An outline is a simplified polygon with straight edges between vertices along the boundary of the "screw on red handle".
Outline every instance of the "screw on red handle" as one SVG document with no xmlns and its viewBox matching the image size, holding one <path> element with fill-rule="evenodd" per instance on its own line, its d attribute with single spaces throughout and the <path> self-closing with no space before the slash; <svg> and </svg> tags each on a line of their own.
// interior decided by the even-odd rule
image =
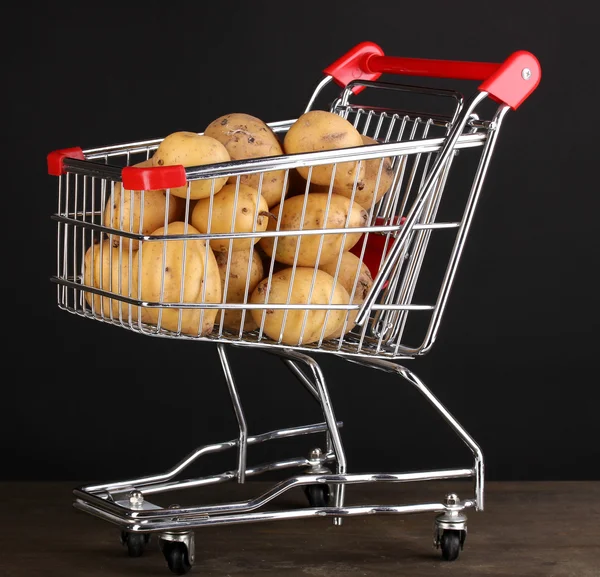
<svg viewBox="0 0 600 577">
<path fill-rule="evenodd" d="M 513 53 L 499 66 L 497 70 L 479 85 L 479 90 L 487 92 L 495 100 L 505 104 L 516 110 L 537 87 L 541 79 L 541 65 L 535 56 L 529 52 L 521 50 Z"/>
<path fill-rule="evenodd" d="M 541 78 L 541 66 L 536 57 L 529 52 L 521 50 L 513 53 L 502 63 L 475 62 L 395 57 L 385 56 L 382 49 L 372 42 L 362 42 L 323 71 L 344 88 L 351 80 L 376 80 L 383 74 L 393 74 L 482 81 L 478 88 L 488 93 L 490 97 L 515 109 L 536 89 Z M 357 93 L 365 87 L 356 86 L 353 93 Z"/>
</svg>

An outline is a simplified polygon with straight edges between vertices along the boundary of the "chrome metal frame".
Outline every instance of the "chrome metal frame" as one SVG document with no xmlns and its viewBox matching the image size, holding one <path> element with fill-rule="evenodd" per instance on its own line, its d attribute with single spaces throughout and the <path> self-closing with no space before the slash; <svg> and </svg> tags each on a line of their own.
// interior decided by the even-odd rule
<svg viewBox="0 0 600 577">
<path fill-rule="evenodd" d="M 454 513 L 471 508 L 480 511 L 484 508 L 484 468 L 482 452 L 474 440 L 417 376 L 401 365 L 381 359 L 351 359 L 363 366 L 395 374 L 414 386 L 438 412 L 475 456 L 471 467 L 402 473 L 380 473 L 352 474 L 348 472 L 340 430 L 342 423 L 336 420 L 328 389 L 322 370 L 313 358 L 292 349 L 284 350 L 261 348 L 265 352 L 280 357 L 321 406 L 326 422 L 249 436 L 244 418 L 238 418 L 239 434 L 235 440 L 200 447 L 167 472 L 150 476 L 103 484 L 84 486 L 74 489 L 75 508 L 110 522 L 129 532 L 158 533 L 186 532 L 207 525 L 211 525 L 301 518 L 313 516 L 334 518 L 334 524 L 341 524 L 342 517 L 377 513 L 398 514 L 418 512 Z M 461 501 L 419 504 L 352 506 L 345 505 L 345 486 L 349 484 L 384 483 L 399 483 L 474 478 L 474 496 Z M 263 494 L 251 499 L 232 503 L 186 507 L 160 507 L 147 499 L 151 495 L 236 480 L 240 482 L 265 472 L 289 468 L 304 468 L 306 472 L 277 483 Z M 270 440 L 315 433 L 327 433 L 326 449 L 317 463 L 311 458 L 299 458 L 248 467 L 246 463 L 248 447 Z M 295 488 L 315 484 L 328 484 L 334 488 L 334 504 L 326 507 L 301 507 L 290 510 L 269 510 L 268 504 L 282 494 Z M 234 448 L 238 451 L 238 469 L 217 475 L 174 480 L 202 456 Z M 224 345 L 218 343 L 217 347 L 236 415 L 242 414 L 240 397 Z M 327 464 L 335 465 L 335 472 L 311 474 L 310 470 Z M 466 516 L 461 521 L 466 526 Z"/>
<path fill-rule="evenodd" d="M 357 305 L 269 303 L 268 309 L 358 311 L 357 328 L 346 337 L 293 346 L 264 337 L 262 329 L 234 335 L 222 331 L 203 337 L 156 328 L 132 319 L 131 310 L 148 308 L 265 310 L 267 305 L 232 303 L 147 302 L 84 283 L 80 270 L 87 235 L 102 235 L 145 242 L 193 239 L 275 237 L 335 234 L 347 234 L 348 228 L 185 235 L 153 236 L 112 229 L 100 222 L 95 194 L 100 194 L 102 206 L 121 179 L 121 170 L 111 160 L 151 154 L 159 146 L 161 139 L 84 150 L 86 160 L 64 158 L 65 176 L 59 177 L 59 209 L 53 217 L 58 223 L 57 274 L 51 279 L 57 284 L 58 306 L 69 312 L 151 336 L 215 342 L 239 429 L 235 439 L 199 447 L 166 472 L 132 479 L 78 487 L 74 491 L 74 507 L 130 532 L 157 533 L 162 540 L 184 541 L 193 563 L 193 530 L 204 526 L 315 517 L 332 517 L 334 524 L 341 524 L 345 516 L 376 514 L 436 513 L 434 543 L 438 547 L 443 530 L 462 531 L 461 546 L 466 534 L 466 509 L 484 509 L 484 460 L 481 448 L 417 375 L 399 363 L 427 353 L 435 341 L 501 125 L 508 108 L 501 104 L 490 121 L 480 120 L 476 110 L 487 94 L 480 91 L 466 104 L 459 93 L 363 81 L 367 87 L 420 92 L 454 99 L 455 107 L 448 116 L 421 117 L 351 104 L 353 83 L 333 103 L 330 109 L 367 128 L 372 121 L 381 143 L 329 152 L 307 153 L 186 168 L 188 180 L 236 176 L 272 170 L 289 170 L 341 162 L 363 162 L 391 157 L 395 159 L 393 193 L 370 209 L 369 217 L 382 216 L 386 222 L 352 229 L 365 235 L 382 234 L 392 245 L 364 302 Z M 310 353 L 328 353 L 365 367 L 395 375 L 416 388 L 474 455 L 472 464 L 460 468 L 412 472 L 349 474 L 340 428 L 322 369 Z M 227 347 L 251 347 L 279 358 L 319 404 L 325 421 L 319 423 L 250 435 L 232 366 L 227 355 Z M 451 493 L 438 502 L 359 506 L 346 504 L 345 487 L 349 484 L 418 482 L 445 479 L 473 479 L 473 495 L 463 499 Z M 251 499 L 231 503 L 160 507 L 147 499 L 152 495 L 231 481 L 243 482 L 262 473 L 294 468 L 303 470 Z M 480 157 L 461 220 L 457 222 L 436 222 L 436 216 L 451 166 L 458 151 L 479 149 Z M 456 237 L 436 301 L 432 304 L 413 303 L 414 290 L 431 234 L 442 229 L 455 229 Z M 249 447 L 269 440 L 324 433 L 324 450 L 314 448 L 307 456 L 249 466 Z M 323 507 L 300 507 L 289 510 L 273 510 L 269 505 L 284 492 L 311 485 L 329 485 L 333 490 L 333 504 Z M 202 456 L 231 449 L 237 452 L 237 469 L 205 477 L 184 478 L 185 471 Z M 402 341 L 407 315 L 418 311 L 432 314 L 423 339 L 412 347 Z M 121 302 L 118 316 L 84 306 L 82 288 L 85 292 Z M 326 77 L 316 88 L 305 110 L 309 111 L 331 78 Z M 296 120 L 269 123 L 275 133 L 284 134 Z M 442 137 L 433 137 L 427 132 L 433 125 L 445 131 Z M 406 216 L 402 226 L 389 219 L 396 214 Z M 398 139 L 390 137 L 395 125 L 401 127 Z M 408 138 L 402 136 L 409 123 L 412 127 Z M 379 132 L 389 119 L 388 134 Z M 417 127 L 424 127 L 422 137 L 417 136 Z"/>
<path fill-rule="evenodd" d="M 83 190 L 70 190 L 67 177 L 59 177 L 59 204 L 65 207 L 52 217 L 59 225 L 59 261 L 57 273 L 51 280 L 58 284 L 58 305 L 72 313 L 115 325 L 150 336 L 232 343 L 242 346 L 271 346 L 284 349 L 287 344 L 266 337 L 262 328 L 242 334 L 226 332 L 222 327 L 206 336 L 185 334 L 146 324 L 140 320 L 143 310 L 151 308 L 184 310 L 198 308 L 204 311 L 213 309 L 262 310 L 331 310 L 358 311 L 357 330 L 335 341 L 322 338 L 316 343 L 298 344 L 295 348 L 307 352 L 319 351 L 362 357 L 376 356 L 397 359 L 423 354 L 428 351 L 435 338 L 479 194 L 495 139 L 487 137 L 493 127 L 498 127 L 505 110 L 499 116 L 495 124 L 486 125 L 486 132 L 461 133 L 473 117 L 472 111 L 485 95 L 479 95 L 469 107 L 459 115 L 460 121 L 446 138 L 428 138 L 337 150 L 335 154 L 307 153 L 247 161 L 236 161 L 186 170 L 190 179 L 238 176 L 254 172 L 279 169 L 288 171 L 303 165 L 317 166 L 334 162 L 366 161 L 388 156 L 400 159 L 416 156 L 415 164 L 423 154 L 440 154 L 406 216 L 407 220 L 403 226 L 390 224 L 355 227 L 351 231 L 365 235 L 384 234 L 389 239 L 395 238 L 395 242 L 363 304 L 314 304 L 272 303 L 267 304 L 233 303 L 148 302 L 91 285 L 84 285 L 81 276 L 77 274 L 78 262 L 68 263 L 69 234 L 90 234 L 146 243 L 178 240 L 243 239 L 273 237 L 276 241 L 281 238 L 348 234 L 348 228 L 339 228 L 223 233 L 146 235 L 114 229 L 94 222 L 95 212 L 86 210 L 85 201 L 79 210 L 69 211 L 68 204 L 86 195 L 86 182 L 100 179 L 102 204 L 120 179 L 113 166 L 93 162 L 96 156 L 108 159 L 110 155 L 144 149 L 148 152 L 155 141 L 86 151 L 89 160 L 65 159 L 65 167 L 70 175 L 84 175 Z M 398 264 L 415 235 L 452 228 L 458 231 L 455 247 L 436 303 L 410 303 L 405 292 L 400 302 L 394 291 L 383 288 Z M 469 148 L 482 148 L 479 171 L 462 222 L 434 222 L 435 211 L 426 211 L 434 196 L 439 201 L 453 153 Z M 392 341 L 375 331 L 376 340 L 368 338 L 367 325 L 378 326 L 382 311 L 389 327 L 392 316 L 412 311 L 430 312 L 432 316 L 429 332 L 421 345 L 411 347 L 401 343 L 402 331 L 395 333 L 396 339 Z M 88 293 L 123 303 L 118 318 L 86 306 L 81 297 L 83 288 Z M 414 266 L 407 282 L 413 289 L 421 267 Z M 138 310 L 138 320 L 132 320 L 131 310 Z M 278 125 L 283 130 L 294 121 Z M 118 258 L 127 258 L 125 250 Z M 396 170 L 400 172 L 401 160 Z"/>
</svg>

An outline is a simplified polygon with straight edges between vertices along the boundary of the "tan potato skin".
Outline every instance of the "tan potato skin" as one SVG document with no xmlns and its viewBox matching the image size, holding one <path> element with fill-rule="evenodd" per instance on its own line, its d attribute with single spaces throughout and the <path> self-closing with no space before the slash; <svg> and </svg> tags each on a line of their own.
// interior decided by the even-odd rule
<svg viewBox="0 0 600 577">
<path fill-rule="evenodd" d="M 344 252 L 338 270 L 337 268 L 338 262 L 337 258 L 325 265 L 320 266 L 319 268 L 334 277 L 339 284 L 344 287 L 352 299 L 352 304 L 362 304 L 373 284 L 373 279 L 367 266 L 354 254 L 350 252 Z M 348 311 L 348 321 L 344 330 L 343 322 L 341 327 L 333 333 L 328 336 L 331 338 L 338 338 L 345 334 L 349 333 L 354 327 L 358 310 Z M 336 277 L 336 268 L 338 272 Z"/>
<path fill-rule="evenodd" d="M 312 110 L 301 115 L 288 130 L 284 138 L 283 147 L 286 154 L 290 154 L 328 150 L 336 150 L 363 145 L 362 135 L 349 121 L 334 113 L 320 110 Z M 365 169 L 365 163 L 354 161 L 336 163 L 334 179 L 334 186 L 344 188 L 353 184 L 355 180 L 361 181 L 364 177 Z M 329 185 L 332 178 L 334 164 L 311 167 L 310 182 L 319 185 Z M 310 167 L 300 167 L 296 170 L 306 181 L 309 177 Z"/>
<path fill-rule="evenodd" d="M 236 200 L 236 184 L 226 184 L 220 192 L 213 197 L 210 233 L 252 232 L 258 204 L 258 215 L 256 221 L 256 231 L 261 232 L 267 229 L 268 222 L 268 204 L 262 195 L 258 195 L 258 191 L 250 186 L 240 184 Z M 230 250 L 230 241 L 232 241 L 232 251 L 249 250 L 251 245 L 259 241 L 259 236 L 250 238 L 234 239 L 211 239 L 210 244 L 212 249 L 217 252 L 225 252 Z M 209 233 L 209 223 L 210 199 L 201 199 L 195 204 L 191 219 L 192 225 L 203 233 Z M 235 212 L 235 218 L 232 232 L 232 223 Z"/>
<path fill-rule="evenodd" d="M 262 260 L 257 250 L 252 250 L 252 257 L 249 250 L 241 250 L 230 253 L 224 252 L 216 252 L 215 255 L 220 274 L 223 297 L 223 302 L 232 303 L 238 303 L 249 302 L 250 297 L 258 284 L 264 277 L 265 273 Z M 234 332 L 239 332 L 242 319 L 242 309 L 230 309 L 224 311 L 223 327 Z M 248 331 L 255 330 L 257 326 L 249 311 L 245 310 L 243 330 Z M 221 310 L 214 323 L 220 328 Z M 227 278 L 227 267 L 230 254 L 229 277 Z M 246 285 L 248 281 L 248 292 L 246 298 Z M 225 291 L 225 284 L 227 280 L 227 291 Z M 250 264 L 250 273 L 248 276 L 248 268 Z"/>
<path fill-rule="evenodd" d="M 329 195 L 324 193 L 309 193 L 306 197 L 306 209 L 303 223 L 301 219 L 305 196 L 301 195 L 285 199 L 279 230 L 299 230 L 364 227 L 367 223 L 368 213 L 358 204 L 341 195 L 332 194 L 326 224 L 324 220 Z M 359 240 L 362 233 L 349 232 L 345 234 L 335 233 L 320 235 L 306 235 L 302 237 L 295 235 L 278 237 L 275 257 L 276 261 L 292 266 L 294 262 L 297 242 L 300 238 L 297 265 L 302 266 L 315 266 L 317 259 L 319 244 L 323 238 L 319 263 L 324 264 L 338 257 L 340 250 L 350 250 Z M 274 237 L 262 237 L 258 243 L 268 256 L 273 256 Z M 276 230 L 280 209 L 280 205 L 272 209 L 274 218 L 269 218 L 267 230 Z M 350 212 L 348 224 L 345 223 Z"/>
<path fill-rule="evenodd" d="M 212 137 L 188 131 L 177 131 L 166 136 L 160 143 L 153 156 L 153 166 L 165 166 L 180 165 L 187 167 L 226 162 L 231 160 L 229 153 L 223 144 Z M 212 179 L 202 179 L 190 181 L 190 199 L 199 199 L 209 197 L 213 191 L 214 182 L 214 193 L 219 192 L 227 181 L 227 177 Z M 171 193 L 176 196 L 187 199 L 187 186 L 171 188 Z"/>
<path fill-rule="evenodd" d="M 349 296 L 346 290 L 340 283 L 336 284 L 332 276 L 322 270 L 305 267 L 296 267 L 292 282 L 293 267 L 289 267 L 278 272 L 272 277 L 269 295 L 267 297 L 268 278 L 263 279 L 252 293 L 251 302 L 258 304 L 283 304 L 287 302 L 290 285 L 292 285 L 290 304 L 349 304 Z M 261 325 L 263 314 L 265 318 L 263 328 L 264 334 L 277 342 L 283 326 L 282 344 L 290 345 L 310 344 L 319 340 L 325 325 L 324 338 L 341 328 L 347 311 L 339 310 L 287 310 L 287 317 L 284 309 L 252 309 L 251 313 L 257 325 Z M 315 271 L 316 278 L 312 295 L 309 300 L 310 291 Z"/>
<path fill-rule="evenodd" d="M 228 151 L 232 160 L 240 160 L 275 156 L 284 154 L 282 146 L 276 135 L 266 123 L 257 117 L 244 113 L 232 113 L 221 116 L 213 121 L 206 128 L 204 134 L 220 141 Z M 285 177 L 286 170 L 277 170 L 264 173 L 262 178 L 261 193 L 270 208 L 281 202 L 282 196 L 287 191 L 288 183 Z M 260 184 L 260 173 L 240 175 L 240 182 L 258 189 Z M 232 176 L 228 178 L 228 183 L 235 183 L 238 177 Z"/>
<path fill-rule="evenodd" d="M 140 273 L 141 289 L 141 300 L 152 302 L 220 303 L 222 298 L 220 274 L 214 254 L 205 240 L 191 239 L 184 240 L 146 241 L 141 248 L 141 269 Z M 212 332 L 218 309 L 188 309 L 162 308 L 161 327 L 174 332 L 178 330 L 179 314 L 181 311 L 181 332 L 194 336 L 206 336 Z M 152 235 L 175 234 L 184 234 L 187 226 L 187 234 L 199 234 L 198 230 L 186 223 L 177 221 L 169 224 L 166 234 L 163 227 L 153 231 Z M 143 308 L 142 320 L 150 324 L 158 324 L 160 308 Z M 205 277 L 205 258 L 207 262 L 206 283 L 204 299 L 202 294 Z M 161 278 L 164 270 L 164 293 L 161 301 Z M 185 259 L 185 276 L 183 276 L 183 257 L 184 243 L 186 244 Z M 183 298 L 181 294 L 182 278 L 184 283 Z M 166 253 L 163 261 L 163 250 L 166 242 Z M 204 313 L 202 326 L 200 327 L 202 312 Z"/>
<path fill-rule="evenodd" d="M 122 182 L 115 182 L 113 195 L 108 198 L 104 211 L 103 218 L 104 226 L 131 233 L 147 235 L 160 226 L 164 226 L 167 198 L 165 190 L 145 191 L 127 191 L 122 195 Z M 169 198 L 168 223 L 184 217 L 185 203 L 182 199 L 170 194 Z M 114 236 L 113 241 L 115 247 L 122 243 L 124 250 L 139 250 L 139 240 L 124 237 Z M 151 159 L 134 164 L 135 167 L 145 167 L 152 166 L 152 157 Z M 143 221 L 140 222 L 142 202 L 141 201 L 143 193 Z M 133 220 L 131 215 L 133 205 Z"/>
<path fill-rule="evenodd" d="M 351 198 L 354 190 L 354 200 L 364 208 L 368 209 L 375 203 L 379 202 L 383 195 L 390 190 L 393 182 L 394 174 L 392 159 L 391 157 L 364 160 L 365 170 L 364 177 L 354 186 L 354 182 L 348 182 L 342 186 L 333 186 L 333 192 Z M 311 183 L 310 190 L 316 192 L 329 192 L 329 183 L 325 185 L 318 185 Z M 363 144 L 377 144 L 377 141 L 369 137 L 362 135 Z M 380 174 L 380 165 L 383 163 Z M 377 181 L 379 174 L 379 183 Z"/>
<path fill-rule="evenodd" d="M 135 293 L 135 266 L 137 250 L 131 254 L 127 251 L 112 247 L 110 240 L 106 238 L 102 243 L 102 249 L 99 243 L 93 244 L 87 249 L 84 259 L 84 284 L 131 298 L 136 298 Z M 128 322 L 130 318 L 130 308 L 129 303 L 96 294 L 84 292 L 86 301 L 91 309 L 93 300 L 93 312 L 97 315 L 111 318 L 111 308 L 113 319 Z M 131 294 L 129 294 L 129 284 L 130 256 L 132 261 L 131 270 L 133 276 Z M 131 320 L 137 320 L 137 309 L 136 305 L 131 305 Z M 93 256 L 93 273 L 92 270 L 92 252 Z M 101 269 L 102 262 L 102 279 L 100 273 Z"/>
</svg>

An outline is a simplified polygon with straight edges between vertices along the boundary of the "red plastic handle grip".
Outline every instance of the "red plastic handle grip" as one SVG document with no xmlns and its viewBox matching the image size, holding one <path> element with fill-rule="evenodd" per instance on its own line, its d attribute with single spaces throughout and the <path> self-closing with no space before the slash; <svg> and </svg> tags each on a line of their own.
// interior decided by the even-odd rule
<svg viewBox="0 0 600 577">
<path fill-rule="evenodd" d="M 383 73 L 414 76 L 421 76 L 437 78 L 447 78 L 473 80 L 484 80 L 496 71 L 500 65 L 496 63 L 440 60 L 382 56 L 367 56 L 361 64 L 366 73 Z"/>
<path fill-rule="evenodd" d="M 376 80 L 383 74 L 395 74 L 409 76 L 420 76 L 484 81 L 477 88 L 487 92 L 494 99 L 516 109 L 537 87 L 541 78 L 541 66 L 536 57 L 529 52 L 522 50 L 513 53 L 502 63 L 477 62 L 395 57 L 385 56 L 382 49 L 372 42 L 364 42 L 357 45 L 346 54 L 324 70 L 325 74 L 332 76 L 337 83 L 344 87 L 351 81 L 356 79 L 367 80 Z M 356 87 L 355 94 L 365 87 Z"/>
</svg>

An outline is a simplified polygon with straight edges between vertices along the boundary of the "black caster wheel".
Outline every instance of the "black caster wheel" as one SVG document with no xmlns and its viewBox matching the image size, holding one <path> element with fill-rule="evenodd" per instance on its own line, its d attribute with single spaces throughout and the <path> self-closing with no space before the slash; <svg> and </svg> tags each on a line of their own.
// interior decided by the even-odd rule
<svg viewBox="0 0 600 577">
<path fill-rule="evenodd" d="M 142 533 L 123 531 L 121 533 L 121 542 L 127 549 L 128 555 L 131 557 L 139 557 L 143 554 L 150 539 L 150 533 Z"/>
<path fill-rule="evenodd" d="M 461 537 L 461 532 L 457 530 L 444 530 L 440 542 L 440 546 L 442 554 L 442 558 L 446 561 L 453 561 L 457 559 L 462 548 Z"/>
<path fill-rule="evenodd" d="M 178 541 L 165 541 L 163 545 L 163 553 L 170 571 L 176 575 L 183 575 L 189 572 L 192 566 L 189 560 L 189 556 L 187 547 L 185 543 Z"/>
<path fill-rule="evenodd" d="M 330 500 L 330 487 L 326 484 L 314 484 L 305 486 L 304 489 L 305 494 L 311 507 L 328 507 Z"/>
</svg>

